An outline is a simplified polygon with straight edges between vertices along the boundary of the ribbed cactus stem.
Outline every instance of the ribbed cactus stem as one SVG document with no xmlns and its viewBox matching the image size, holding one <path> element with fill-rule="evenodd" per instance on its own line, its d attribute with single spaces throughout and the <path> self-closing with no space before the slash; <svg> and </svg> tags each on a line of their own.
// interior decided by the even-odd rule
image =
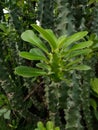
<svg viewBox="0 0 98 130">
<path fill-rule="evenodd" d="M 76 74 L 74 74 L 73 79 L 73 85 L 72 83 L 69 87 L 68 93 L 67 104 L 67 108 L 65 110 L 66 127 L 66 130 L 83 130 L 83 126 L 81 124 L 81 116 L 80 112 L 81 100 L 81 91 L 82 91 L 78 83 L 78 80 L 76 78 Z"/>
<path fill-rule="evenodd" d="M 92 32 L 96 33 L 98 37 L 98 3 L 96 2 L 94 7 L 93 8 L 92 15 L 93 21 L 92 19 L 92 24 L 91 28 Z"/>
<path fill-rule="evenodd" d="M 40 2 L 39 0 L 38 7 L 39 5 L 38 15 L 38 19 L 42 27 L 46 28 L 50 28 L 53 29 L 54 27 L 54 12 L 53 14 L 54 6 L 54 0 L 41 0 Z"/>
<path fill-rule="evenodd" d="M 71 12 L 70 13 L 70 8 L 68 0 L 57 0 L 57 8 L 58 6 L 57 10 L 57 14 L 55 18 L 55 31 L 58 35 L 71 34 L 74 30 L 74 25 L 72 21 L 74 20 L 74 19 Z"/>
<path fill-rule="evenodd" d="M 83 73 L 84 78 L 82 88 L 82 101 L 83 115 L 86 125 L 87 130 L 93 130 L 92 123 L 92 115 L 91 117 L 92 113 L 91 115 L 90 104 L 90 84 L 89 86 L 90 81 L 87 79 L 89 76 L 89 72 L 87 76 L 87 74 L 88 73 L 84 74 Z"/>
<path fill-rule="evenodd" d="M 59 90 L 59 84 L 52 81 L 51 83 L 46 86 L 45 87 L 45 93 L 46 101 L 49 112 L 49 119 L 55 123 L 56 125 L 60 125 L 60 121 L 59 110 L 59 99 L 60 95 Z"/>
</svg>

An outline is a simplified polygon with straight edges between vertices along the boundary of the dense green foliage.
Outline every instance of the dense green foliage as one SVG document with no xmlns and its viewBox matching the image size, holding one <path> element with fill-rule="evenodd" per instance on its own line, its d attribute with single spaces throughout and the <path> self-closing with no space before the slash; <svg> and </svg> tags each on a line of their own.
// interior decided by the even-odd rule
<svg viewBox="0 0 98 130">
<path fill-rule="evenodd" d="M 98 85 L 98 40 L 98 0 L 30 0 L 1 0 L 0 3 L 0 125 L 0 130 L 35 130 L 43 130 L 48 129 L 57 130 L 61 129 L 62 130 L 94 130 L 98 128 Z M 35 25 L 38 21 L 41 27 Z M 47 126 L 50 123 L 51 128 L 47 128 Z M 7 10 L 7 13 L 4 12 L 4 9 Z M 53 122 L 47 122 L 47 121 L 51 120 Z M 45 128 L 43 124 L 47 124 Z M 54 125 L 60 127 L 52 127 Z"/>
</svg>

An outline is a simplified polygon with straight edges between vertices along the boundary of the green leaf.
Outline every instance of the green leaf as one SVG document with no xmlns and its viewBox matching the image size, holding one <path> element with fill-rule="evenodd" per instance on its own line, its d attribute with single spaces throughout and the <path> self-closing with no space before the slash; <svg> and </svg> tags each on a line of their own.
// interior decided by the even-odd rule
<svg viewBox="0 0 98 130">
<path fill-rule="evenodd" d="M 43 123 L 42 123 L 40 120 L 37 124 L 38 129 L 41 130 L 46 130 Z"/>
<path fill-rule="evenodd" d="M 94 92 L 98 94 L 98 78 L 91 79 L 91 80 L 90 84 L 91 82 L 91 87 Z"/>
<path fill-rule="evenodd" d="M 30 48 L 30 53 L 34 54 L 35 55 L 42 56 L 46 58 L 45 54 L 40 50 L 42 49 L 36 48 L 32 48 L 31 50 Z"/>
<path fill-rule="evenodd" d="M 72 51 L 69 56 L 69 58 L 70 58 L 81 55 L 86 55 L 92 52 L 92 50 L 90 49 L 83 49 L 85 50 L 80 50 Z"/>
<path fill-rule="evenodd" d="M 65 50 L 61 52 L 61 55 L 62 57 L 70 59 L 75 57 L 76 56 L 87 55 L 93 51 L 90 49 L 77 50 L 73 50 L 69 49 L 69 51 L 67 48 L 65 52 Z"/>
<path fill-rule="evenodd" d="M 4 32 L 6 32 L 6 26 L 5 25 L 0 23 L 0 29 Z"/>
<path fill-rule="evenodd" d="M 89 47 L 94 43 L 91 41 L 85 41 L 87 42 L 82 42 L 74 45 L 71 49 L 72 50 L 77 50 Z"/>
<path fill-rule="evenodd" d="M 2 108 L 1 110 L 0 108 L 0 116 L 6 112 L 7 112 L 7 109 L 6 108 Z"/>
<path fill-rule="evenodd" d="M 94 3 L 95 3 L 96 0 L 89 0 L 88 5 L 90 5 Z"/>
<path fill-rule="evenodd" d="M 97 110 L 97 104 L 95 100 L 96 99 L 91 98 L 90 101 L 90 105 L 95 109 L 93 110 Z"/>
<path fill-rule="evenodd" d="M 18 66 L 20 67 L 16 67 L 15 70 L 15 74 L 17 74 L 24 77 L 35 77 L 44 75 L 48 74 L 46 72 L 40 69 L 30 67 L 24 66 Z"/>
<path fill-rule="evenodd" d="M 58 39 L 57 44 L 58 48 L 61 48 L 66 41 L 67 39 L 66 35 L 62 35 L 64 36 L 60 36 Z"/>
<path fill-rule="evenodd" d="M 55 35 L 54 34 L 51 29 L 44 29 L 41 27 L 35 24 L 32 24 L 32 27 L 35 29 L 41 34 L 42 38 L 46 40 L 49 44 L 52 50 L 52 51 L 56 49 L 57 47 L 57 39 Z"/>
<path fill-rule="evenodd" d="M 97 120 L 98 120 L 98 110 L 95 110 L 94 113 Z"/>
<path fill-rule="evenodd" d="M 64 67 L 68 68 L 73 65 L 77 64 L 81 62 L 81 58 L 78 58 L 78 59 L 71 61 L 69 62 L 71 63 L 69 63 Z"/>
<path fill-rule="evenodd" d="M 10 119 L 10 116 L 11 110 L 6 110 L 8 111 L 4 113 L 4 118 L 6 119 Z"/>
<path fill-rule="evenodd" d="M 46 129 L 49 130 L 54 130 L 54 123 L 52 121 L 48 121 L 46 124 Z"/>
<path fill-rule="evenodd" d="M 61 44 L 59 46 L 63 45 L 62 46 L 63 50 L 64 49 L 74 42 L 75 42 L 81 39 L 85 36 L 86 36 L 88 32 L 86 31 L 81 31 L 83 32 L 78 32 L 66 38 L 67 37 L 63 38 L 62 38 L 61 42 L 57 44 Z"/>
<path fill-rule="evenodd" d="M 28 52 L 20 52 L 19 55 L 23 58 L 30 60 L 42 60 L 46 61 L 47 59 L 43 56 L 36 55 L 32 53 Z"/>
<path fill-rule="evenodd" d="M 45 52 L 48 53 L 48 50 L 46 46 L 45 47 L 45 43 L 44 45 L 43 42 L 36 36 L 32 30 L 26 30 L 26 31 L 22 33 L 21 38 L 25 41 L 30 43 L 35 46 L 39 47 L 41 49 Z"/>
<path fill-rule="evenodd" d="M 73 70 L 87 70 L 91 69 L 89 66 L 85 65 L 76 65 L 78 66 L 73 66 L 70 68 L 68 69 Z"/>
<path fill-rule="evenodd" d="M 53 130 L 60 130 L 60 127 L 55 127 L 55 129 Z"/>
<path fill-rule="evenodd" d="M 50 71 L 51 69 L 52 68 L 48 65 L 44 63 L 37 63 L 36 66 L 43 69 Z"/>
<path fill-rule="evenodd" d="M 94 42 L 94 46 L 93 44 L 92 48 L 97 50 L 98 48 L 98 40 L 97 40 L 95 41 Z"/>
<path fill-rule="evenodd" d="M 33 129 L 36 130 L 40 130 L 37 128 Z"/>
</svg>

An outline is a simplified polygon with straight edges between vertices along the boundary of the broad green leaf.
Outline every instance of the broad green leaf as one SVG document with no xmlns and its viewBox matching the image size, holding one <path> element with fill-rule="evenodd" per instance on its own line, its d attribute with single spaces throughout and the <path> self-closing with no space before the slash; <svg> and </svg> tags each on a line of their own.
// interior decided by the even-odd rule
<svg viewBox="0 0 98 130">
<path fill-rule="evenodd" d="M 81 55 L 86 55 L 92 52 L 92 50 L 90 49 L 83 49 L 85 50 L 80 50 L 72 51 L 69 56 L 69 58 L 70 58 Z"/>
<path fill-rule="evenodd" d="M 65 35 L 61 36 L 58 38 L 57 44 L 58 48 L 61 48 L 67 39 L 67 36 Z"/>
<path fill-rule="evenodd" d="M 89 0 L 88 5 L 90 5 L 94 3 L 95 3 L 96 0 Z"/>
<path fill-rule="evenodd" d="M 44 45 L 43 42 L 36 36 L 32 30 L 28 30 L 24 32 L 23 32 L 21 36 L 21 38 L 25 41 L 30 43 L 35 46 L 36 46 L 41 49 L 45 52 L 48 53 L 48 50 L 46 46 L 45 47 L 45 43 Z"/>
<path fill-rule="evenodd" d="M 55 127 L 54 130 L 60 130 L 60 127 Z"/>
<path fill-rule="evenodd" d="M 97 40 L 92 47 L 94 49 L 98 49 L 98 40 Z"/>
<path fill-rule="evenodd" d="M 50 38 L 52 38 L 52 40 L 50 39 L 48 40 L 46 39 L 47 41 L 51 43 L 51 46 L 53 46 L 54 49 L 57 48 L 57 38 L 51 29 L 45 29 L 46 32 L 47 32 L 47 34 L 50 36 Z M 53 40 L 53 41 L 52 40 Z"/>
<path fill-rule="evenodd" d="M 30 67 L 24 66 L 19 66 L 15 68 L 15 74 L 17 74 L 24 77 L 35 77 L 44 75 L 48 74 L 46 72 L 40 69 Z"/>
<path fill-rule="evenodd" d="M 94 109 L 95 111 L 97 109 L 97 105 L 96 101 L 92 98 L 90 100 L 90 104 Z"/>
<path fill-rule="evenodd" d="M 72 58 L 76 56 L 83 55 L 87 55 L 93 51 L 90 49 L 85 49 L 81 50 L 83 49 L 79 50 L 74 50 L 68 49 L 70 50 L 66 49 L 65 50 L 61 52 L 61 56 L 65 58 L 69 58 L 68 59 Z"/>
<path fill-rule="evenodd" d="M 40 50 L 42 49 L 36 48 L 32 48 L 31 50 L 30 48 L 30 53 L 34 54 L 35 55 L 42 56 L 46 58 L 45 54 Z"/>
<path fill-rule="evenodd" d="M 94 43 L 91 41 L 85 41 L 87 42 L 82 42 L 74 45 L 71 49 L 72 50 L 77 50 L 89 47 Z"/>
<path fill-rule="evenodd" d="M 19 55 L 23 58 L 30 60 L 42 60 L 46 61 L 47 59 L 43 56 L 36 55 L 32 53 L 28 52 L 23 52 L 25 51 L 19 53 Z"/>
<path fill-rule="evenodd" d="M 78 59 L 71 61 L 69 61 L 71 62 L 67 64 L 66 67 L 67 68 L 69 68 L 71 66 L 81 62 L 81 58 L 78 58 Z"/>
<path fill-rule="evenodd" d="M 54 123 L 52 121 L 48 121 L 46 124 L 46 129 L 49 130 L 54 130 Z"/>
<path fill-rule="evenodd" d="M 4 32 L 6 32 L 7 29 L 6 29 L 5 25 L 0 23 L 0 29 Z"/>
<path fill-rule="evenodd" d="M 91 68 L 89 66 L 85 65 L 76 65 L 78 66 L 73 66 L 70 68 L 68 69 L 73 70 L 90 70 Z"/>
<path fill-rule="evenodd" d="M 40 130 L 37 128 L 33 129 L 36 130 Z"/>
<path fill-rule="evenodd" d="M 42 123 L 40 120 L 37 124 L 38 129 L 41 130 L 46 130 L 43 123 Z"/>
<path fill-rule="evenodd" d="M 51 69 L 52 68 L 48 65 L 44 63 L 37 63 L 36 66 L 43 69 L 50 71 Z"/>
<path fill-rule="evenodd" d="M 55 35 L 54 34 L 51 29 L 44 29 L 41 27 L 35 24 L 34 24 L 31 26 L 35 29 L 41 34 L 42 38 L 46 40 L 49 44 L 52 50 L 52 51 L 56 49 L 57 47 L 57 39 Z"/>
<path fill-rule="evenodd" d="M 10 110 L 6 110 L 8 111 L 4 113 L 4 118 L 6 119 L 10 119 L 10 115 L 11 111 Z"/>
<path fill-rule="evenodd" d="M 0 116 L 6 112 L 7 112 L 7 109 L 6 108 L 2 108 L 1 110 L 0 108 Z"/>
<path fill-rule="evenodd" d="M 64 49 L 74 42 L 75 42 L 81 39 L 85 36 L 86 36 L 88 32 L 86 31 L 81 31 L 83 32 L 78 32 L 66 38 L 65 36 L 65 39 L 61 40 L 61 43 L 58 44 L 61 44 L 63 49 Z"/>
<path fill-rule="evenodd" d="M 71 52 L 73 52 L 69 49 L 67 48 L 65 49 L 60 51 L 60 53 L 61 57 L 68 58 L 69 57 Z"/>
<path fill-rule="evenodd" d="M 40 120 L 37 124 L 37 127 L 39 128 L 42 127 L 40 128 L 44 127 L 44 125 Z"/>
<path fill-rule="evenodd" d="M 94 92 L 98 94 L 98 78 L 91 79 L 91 80 L 90 84 L 91 82 L 91 87 Z"/>
<path fill-rule="evenodd" d="M 94 113 L 97 120 L 98 120 L 98 110 L 95 110 Z"/>
</svg>

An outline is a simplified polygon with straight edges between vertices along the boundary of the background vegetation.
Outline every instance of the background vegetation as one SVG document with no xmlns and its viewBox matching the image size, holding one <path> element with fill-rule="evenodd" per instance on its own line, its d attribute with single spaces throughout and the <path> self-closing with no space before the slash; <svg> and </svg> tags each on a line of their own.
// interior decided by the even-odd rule
<svg viewBox="0 0 98 130">
<path fill-rule="evenodd" d="M 38 121 L 45 123 L 49 120 L 54 121 L 56 126 L 58 126 L 63 130 L 64 130 L 66 126 L 66 130 L 96 130 L 98 127 L 98 90 L 97 84 L 98 84 L 98 36 L 98 1 L 96 0 L 48 0 L 0 0 L 0 125 L 0 130 L 34 130 Z M 88 71 L 75 71 L 66 74 L 67 78 L 70 83 L 69 85 L 62 81 L 58 82 L 51 82 L 49 78 L 45 78 L 41 76 L 37 78 L 24 78 L 15 74 L 14 72 L 15 68 L 20 65 L 24 65 L 32 67 L 35 67 L 37 61 L 32 61 L 24 59 L 18 56 L 20 51 L 28 51 L 32 46 L 21 39 L 21 35 L 25 30 L 29 29 L 33 29 L 31 24 L 36 24 L 38 21 L 43 28 L 48 28 L 52 29 L 57 37 L 59 37 L 62 35 L 71 35 L 79 31 L 88 31 L 88 35 L 86 36 L 84 40 L 92 40 L 94 43 L 92 47 L 91 46 L 92 51 L 91 53 L 86 55 L 87 56 L 82 55 L 83 59 L 82 63 L 89 65 L 92 69 Z M 7 12 L 5 14 L 4 8 Z M 36 35 L 38 33 L 35 31 Z"/>
</svg>

